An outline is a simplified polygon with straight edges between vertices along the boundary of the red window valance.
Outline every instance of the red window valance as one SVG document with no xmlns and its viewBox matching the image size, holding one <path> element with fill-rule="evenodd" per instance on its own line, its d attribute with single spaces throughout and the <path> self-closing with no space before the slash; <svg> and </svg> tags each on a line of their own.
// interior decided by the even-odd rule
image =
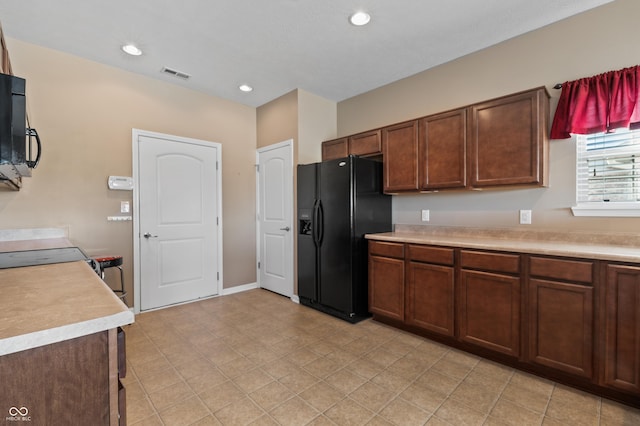
<svg viewBox="0 0 640 426">
<path fill-rule="evenodd" d="M 640 128 L 640 65 L 616 71 L 612 71 L 591 77 L 563 83 L 562 91 L 555 114 L 550 135 L 550 139 L 562 139 L 569 138 L 571 133 L 578 134 L 587 134 L 604 132 L 623 127 L 632 128 Z"/>
</svg>

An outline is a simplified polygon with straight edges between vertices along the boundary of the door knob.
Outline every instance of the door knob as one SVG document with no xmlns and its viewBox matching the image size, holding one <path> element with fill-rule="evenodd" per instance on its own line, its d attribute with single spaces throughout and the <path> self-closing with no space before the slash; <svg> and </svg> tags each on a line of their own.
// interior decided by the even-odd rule
<svg viewBox="0 0 640 426">
<path fill-rule="evenodd" d="M 286 232 L 290 231 L 290 227 L 286 226 L 288 227 L 280 228 L 280 230 L 288 231 Z"/>
<path fill-rule="evenodd" d="M 155 238 L 159 237 L 157 235 L 153 235 L 147 232 L 148 233 L 143 234 L 144 237 L 148 239 L 151 238 Z"/>
</svg>

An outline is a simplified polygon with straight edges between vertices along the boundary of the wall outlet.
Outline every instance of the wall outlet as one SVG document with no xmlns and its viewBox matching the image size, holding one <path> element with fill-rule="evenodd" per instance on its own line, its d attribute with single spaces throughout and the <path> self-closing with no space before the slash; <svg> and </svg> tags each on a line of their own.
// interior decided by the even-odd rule
<svg viewBox="0 0 640 426">
<path fill-rule="evenodd" d="M 519 213 L 520 218 L 519 220 L 520 224 L 531 224 L 532 222 L 532 211 L 530 210 L 520 210 Z"/>
<path fill-rule="evenodd" d="M 422 210 L 421 213 L 421 220 L 424 222 L 428 222 L 430 219 L 430 211 L 428 210 Z"/>
<path fill-rule="evenodd" d="M 123 213 L 129 213 L 130 211 L 130 205 L 128 201 L 121 201 L 120 212 Z"/>
</svg>

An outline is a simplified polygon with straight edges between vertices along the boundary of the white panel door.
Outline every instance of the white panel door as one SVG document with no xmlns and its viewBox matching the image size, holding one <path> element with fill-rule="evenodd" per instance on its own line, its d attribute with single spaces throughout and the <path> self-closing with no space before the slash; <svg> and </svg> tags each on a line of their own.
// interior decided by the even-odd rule
<svg viewBox="0 0 640 426">
<path fill-rule="evenodd" d="M 147 310 L 219 294 L 219 259 L 219 176 L 217 169 L 220 145 L 165 135 L 139 133 L 137 137 L 138 159 L 138 236 L 140 280 L 140 310 Z"/>
<path fill-rule="evenodd" d="M 260 287 L 289 297 L 293 296 L 293 241 L 294 227 L 292 222 L 293 208 L 293 185 L 292 140 L 258 150 L 258 191 L 259 231 L 258 240 L 260 265 L 258 270 L 259 282 Z"/>
</svg>

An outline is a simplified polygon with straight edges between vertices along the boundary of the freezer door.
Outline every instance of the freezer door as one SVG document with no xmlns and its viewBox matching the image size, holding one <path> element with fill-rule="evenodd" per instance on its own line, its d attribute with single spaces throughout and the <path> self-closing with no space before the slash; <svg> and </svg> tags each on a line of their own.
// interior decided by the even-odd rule
<svg viewBox="0 0 640 426">
<path fill-rule="evenodd" d="M 353 242 L 352 211 L 351 158 L 345 158 L 320 163 L 319 187 L 320 203 L 320 221 L 319 225 L 321 232 L 319 279 L 319 300 L 321 304 L 348 314 L 353 312 L 352 293 L 352 246 Z"/>
<path fill-rule="evenodd" d="M 306 165 L 299 165 L 297 169 L 297 205 L 298 211 L 297 218 L 298 260 L 297 264 L 298 268 L 298 296 L 314 302 L 318 301 L 317 286 L 318 265 L 317 248 L 313 236 L 315 228 L 313 221 L 314 206 L 316 202 L 317 178 L 317 164 L 310 164 Z"/>
</svg>

